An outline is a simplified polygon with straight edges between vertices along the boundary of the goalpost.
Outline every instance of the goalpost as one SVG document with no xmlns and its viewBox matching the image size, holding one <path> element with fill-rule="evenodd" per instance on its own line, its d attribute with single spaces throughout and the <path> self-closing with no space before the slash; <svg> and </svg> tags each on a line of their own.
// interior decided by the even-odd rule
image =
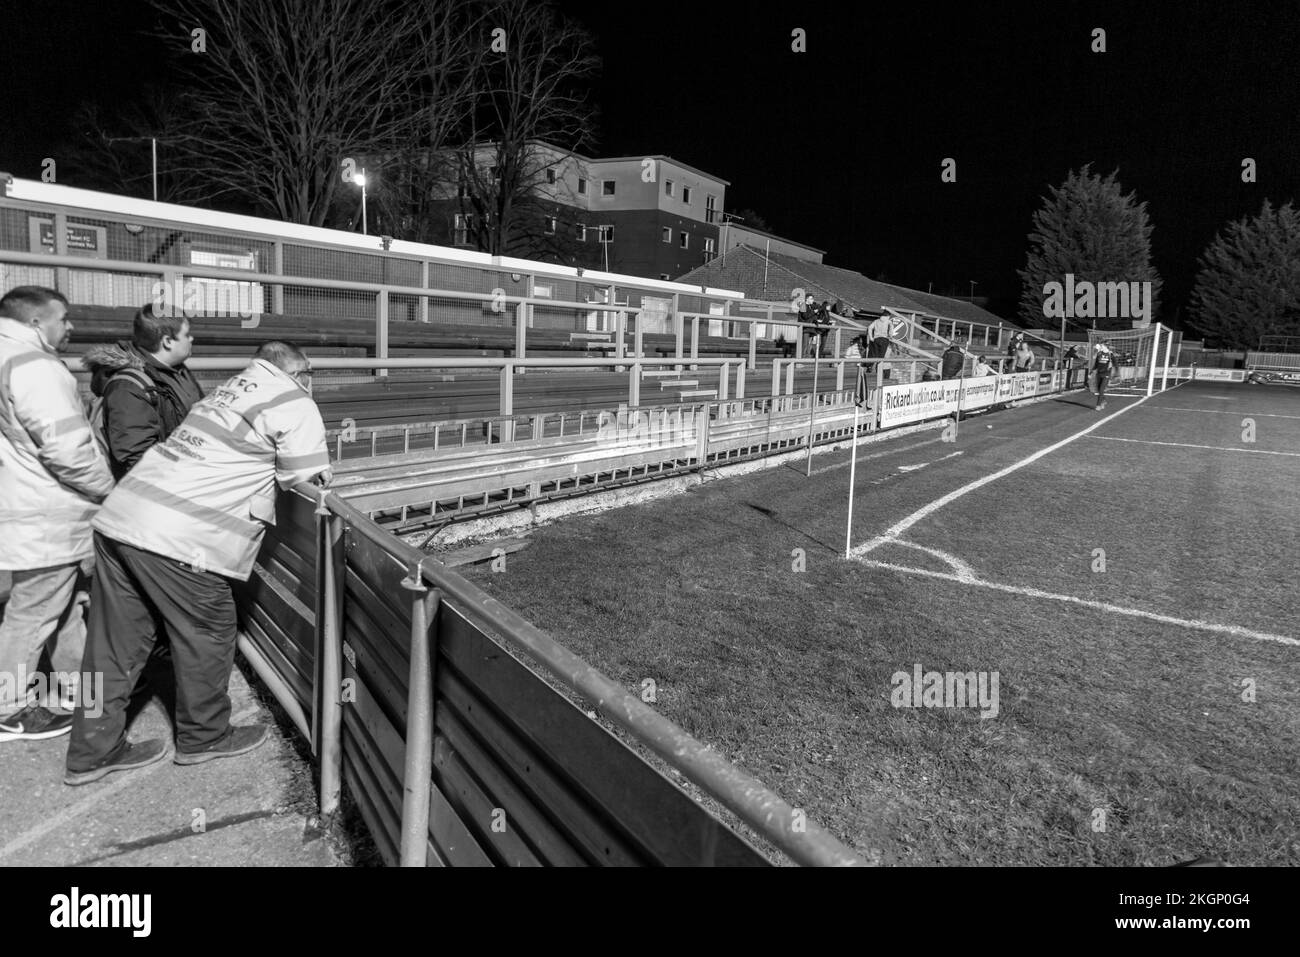
<svg viewBox="0 0 1300 957">
<path fill-rule="evenodd" d="M 1145 327 L 1126 330 L 1089 330 L 1089 343 L 1087 361 L 1090 370 L 1098 342 L 1104 342 L 1111 350 L 1116 365 L 1107 391 L 1121 395 L 1151 395 L 1158 390 L 1163 390 L 1170 385 L 1174 333 L 1160 323 L 1153 323 Z"/>
</svg>

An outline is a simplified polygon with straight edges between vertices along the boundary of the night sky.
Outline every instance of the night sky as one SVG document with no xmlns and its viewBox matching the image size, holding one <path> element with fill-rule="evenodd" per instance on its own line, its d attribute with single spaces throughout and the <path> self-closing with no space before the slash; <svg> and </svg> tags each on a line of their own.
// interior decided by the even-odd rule
<svg viewBox="0 0 1300 957">
<path fill-rule="evenodd" d="M 1165 281 L 1164 318 L 1184 307 L 1199 253 L 1225 222 L 1257 211 L 1265 198 L 1284 203 L 1298 194 L 1300 4 L 1235 2 L 922 4 L 700 3 L 566 0 L 560 6 L 592 30 L 605 66 L 592 94 L 602 113 L 596 155 L 666 154 L 730 181 L 727 209 L 754 208 L 777 233 L 827 250 L 826 262 L 913 287 L 943 292 L 994 296 L 996 306 L 1014 309 L 1032 215 L 1047 187 L 1086 162 L 1103 175 L 1118 167 L 1120 183 L 1149 204 L 1156 265 Z M 0 4 L 0 169 L 31 178 L 66 135 L 66 116 L 87 96 L 120 103 L 147 83 L 166 81 L 154 43 L 139 34 L 150 18 L 140 1 L 4 0 Z M 940 182 L 940 162 L 947 156 L 957 160 L 957 183 Z M 1242 158 L 1258 161 L 1258 183 L 1241 183 Z M 791 53 L 791 29 L 807 30 L 808 53 Z M 1108 53 L 1091 53 L 1091 30 L 1105 28 Z"/>
</svg>

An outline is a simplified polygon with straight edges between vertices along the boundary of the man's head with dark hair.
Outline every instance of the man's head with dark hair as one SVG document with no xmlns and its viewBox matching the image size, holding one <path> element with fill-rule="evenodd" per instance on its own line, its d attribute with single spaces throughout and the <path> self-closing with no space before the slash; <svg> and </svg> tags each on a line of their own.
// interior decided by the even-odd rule
<svg viewBox="0 0 1300 957">
<path fill-rule="evenodd" d="M 182 315 L 160 315 L 151 302 L 136 312 L 133 322 L 133 344 L 140 350 L 153 356 L 165 364 L 174 367 L 183 363 L 191 354 L 193 342 L 191 337 L 189 320 Z"/>
<path fill-rule="evenodd" d="M 11 319 L 35 328 L 42 339 L 51 349 L 61 351 L 66 348 L 73 326 L 66 318 L 68 306 L 68 299 L 56 290 L 37 286 L 19 286 L 8 291 L 0 300 L 0 317 Z"/>
</svg>

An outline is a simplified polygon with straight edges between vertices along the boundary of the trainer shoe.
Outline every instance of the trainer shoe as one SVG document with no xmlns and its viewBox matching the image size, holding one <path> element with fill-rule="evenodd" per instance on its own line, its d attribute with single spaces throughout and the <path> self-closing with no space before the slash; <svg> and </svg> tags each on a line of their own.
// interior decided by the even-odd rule
<svg viewBox="0 0 1300 957">
<path fill-rule="evenodd" d="M 71 729 L 73 718 L 72 714 L 58 715 L 40 706 L 28 706 L 13 714 L 0 720 L 0 742 L 14 740 L 42 740 L 56 737 L 69 733 Z"/>
<path fill-rule="evenodd" d="M 269 726 L 259 724 L 250 726 L 232 727 L 229 734 L 219 741 L 199 751 L 189 752 L 177 750 L 173 762 L 178 765 L 194 765 L 217 759 L 232 757 L 250 752 L 265 743 L 269 736 Z"/>
<path fill-rule="evenodd" d="M 83 771 L 66 770 L 64 784 L 75 786 L 91 783 L 115 772 L 139 768 L 158 762 L 166 755 L 166 743 L 160 739 L 151 739 L 136 743 L 128 743 L 120 754 L 103 762 L 94 768 Z"/>
</svg>

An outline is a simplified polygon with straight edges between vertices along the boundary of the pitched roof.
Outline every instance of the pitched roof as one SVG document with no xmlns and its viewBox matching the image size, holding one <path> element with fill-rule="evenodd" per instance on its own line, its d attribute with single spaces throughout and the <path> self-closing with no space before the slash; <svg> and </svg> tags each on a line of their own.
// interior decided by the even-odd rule
<svg viewBox="0 0 1300 957">
<path fill-rule="evenodd" d="M 819 300 L 843 301 L 852 308 L 878 314 L 887 306 L 901 311 L 925 313 L 943 318 L 997 325 L 1002 319 L 971 303 L 925 293 L 878 281 L 851 270 L 808 261 L 778 253 L 764 254 L 763 250 L 746 244 L 738 246 L 681 276 L 677 281 L 688 284 L 718 286 L 743 292 L 747 298 L 774 301 L 790 301 L 795 289 L 801 288 Z"/>
</svg>

